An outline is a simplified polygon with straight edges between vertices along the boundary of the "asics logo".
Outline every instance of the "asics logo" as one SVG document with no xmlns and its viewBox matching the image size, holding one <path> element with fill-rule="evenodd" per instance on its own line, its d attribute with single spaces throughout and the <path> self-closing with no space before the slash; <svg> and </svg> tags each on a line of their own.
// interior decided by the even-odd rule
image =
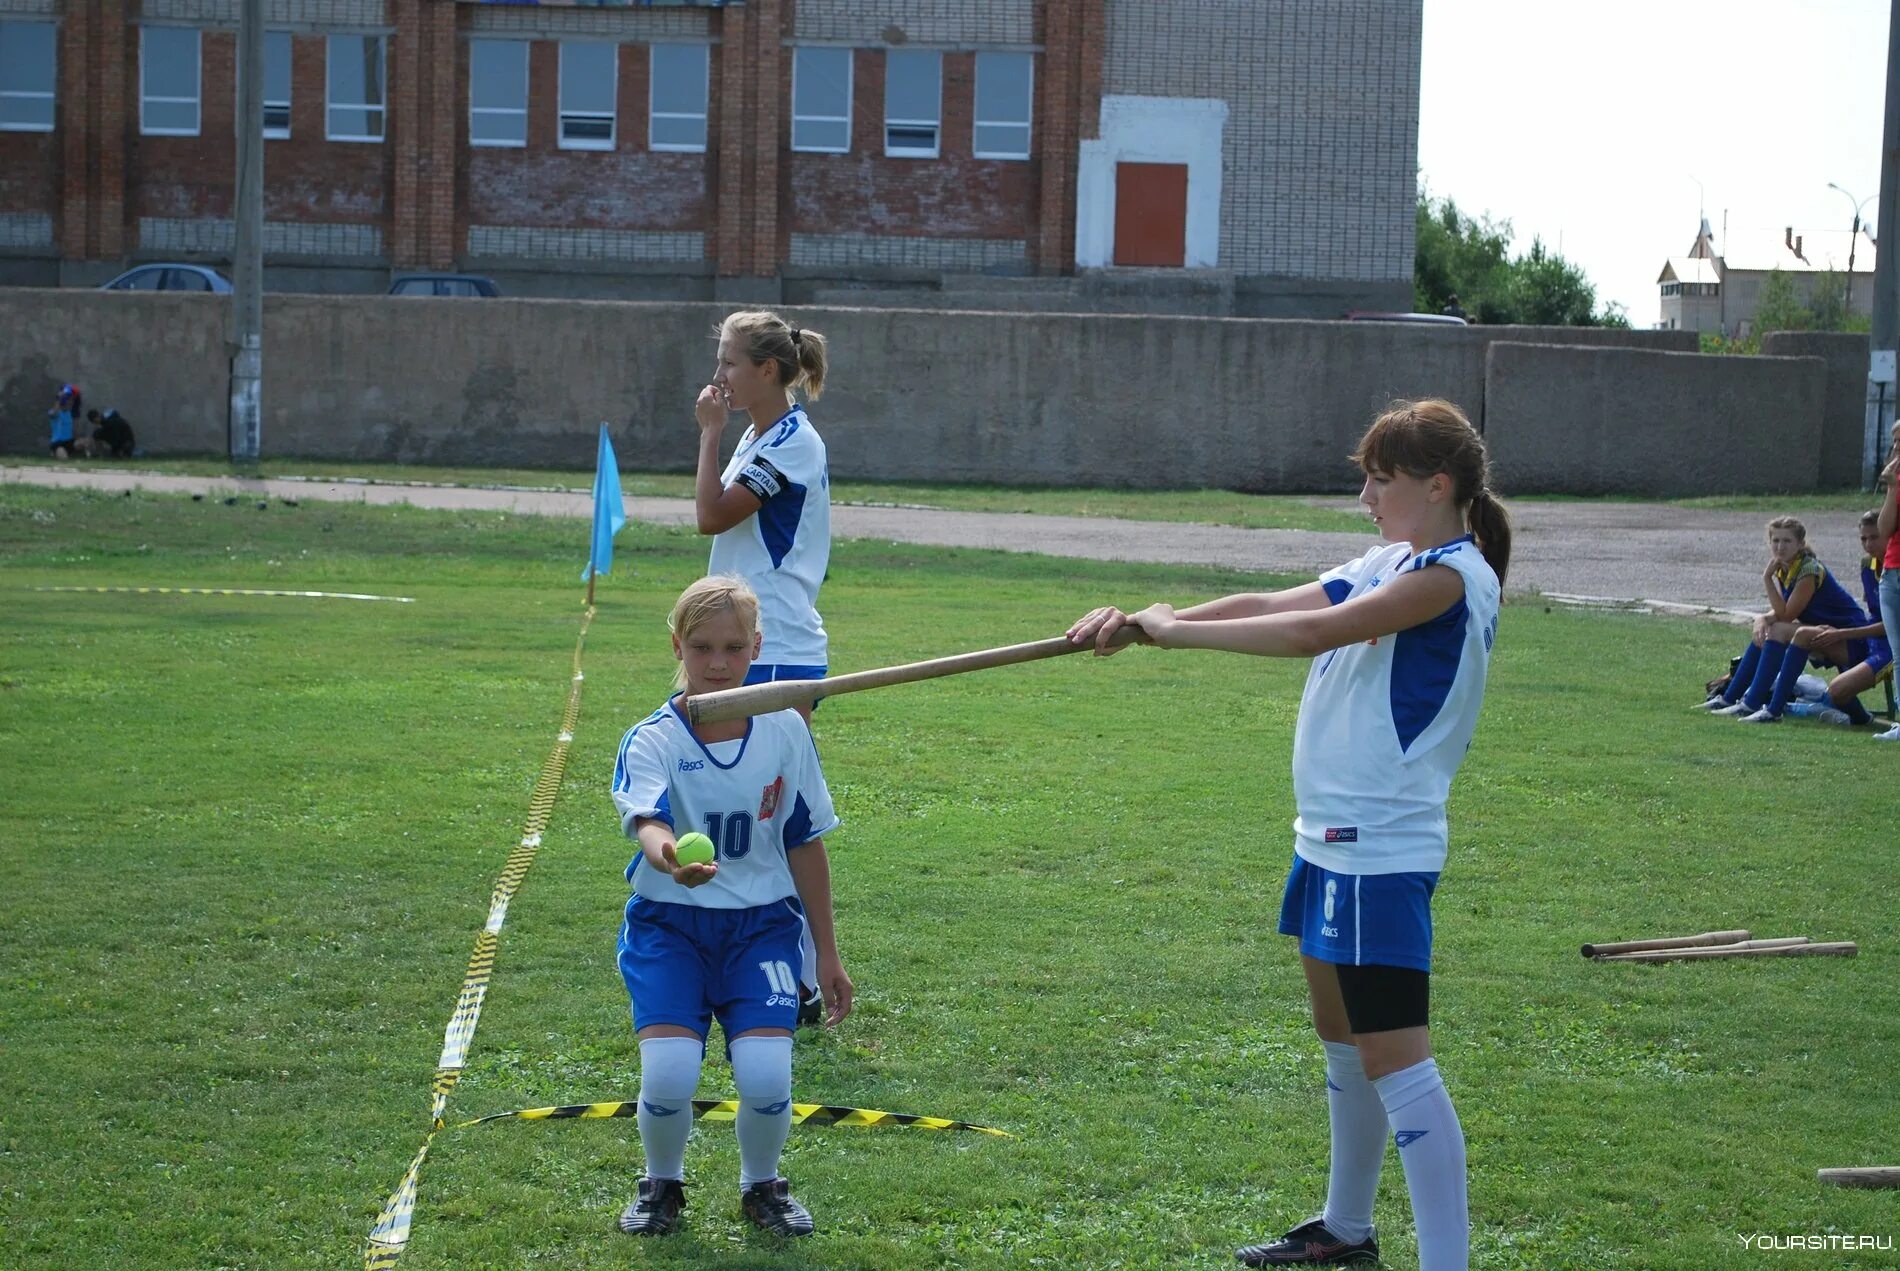
<svg viewBox="0 0 1900 1271">
<path fill-rule="evenodd" d="M 704 765 L 704 760 L 692 760 L 680 759 L 678 766 L 678 771 L 682 773 L 695 771 L 703 769 Z"/>
<path fill-rule="evenodd" d="M 649 1101 L 641 1100 L 641 1109 L 656 1117 L 663 1117 L 675 1115 L 683 1109 L 677 1108 L 667 1108 L 656 1105 Z"/>
</svg>

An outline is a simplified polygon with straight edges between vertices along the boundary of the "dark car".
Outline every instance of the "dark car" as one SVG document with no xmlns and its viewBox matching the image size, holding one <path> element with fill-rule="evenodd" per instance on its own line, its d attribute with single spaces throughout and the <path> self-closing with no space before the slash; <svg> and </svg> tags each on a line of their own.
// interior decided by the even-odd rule
<svg viewBox="0 0 1900 1271">
<path fill-rule="evenodd" d="M 1465 319 L 1453 315 L 1410 312 L 1388 312 L 1354 311 L 1347 314 L 1348 321 L 1369 321 L 1414 323 L 1436 325 L 1469 325 Z"/>
<path fill-rule="evenodd" d="M 392 282 L 387 294 L 394 296 L 496 297 L 502 293 L 490 278 L 475 275 L 446 274 L 407 274 L 396 277 Z"/>
<path fill-rule="evenodd" d="M 234 290 L 230 281 L 214 269 L 202 265 L 174 263 L 157 263 L 138 266 L 119 275 L 98 288 L 107 291 L 155 291 L 229 294 Z"/>
</svg>

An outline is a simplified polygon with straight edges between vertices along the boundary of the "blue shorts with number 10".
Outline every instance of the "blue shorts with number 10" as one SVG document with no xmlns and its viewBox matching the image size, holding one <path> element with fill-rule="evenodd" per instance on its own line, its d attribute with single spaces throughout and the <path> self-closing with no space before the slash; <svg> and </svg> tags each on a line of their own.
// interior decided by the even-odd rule
<svg viewBox="0 0 1900 1271">
<path fill-rule="evenodd" d="M 799 1002 L 798 975 L 804 919 L 799 901 L 792 897 L 750 908 L 728 909 L 652 901 L 635 894 L 628 903 L 618 946 L 618 964 L 631 999 L 635 1030 L 662 1024 L 684 1026 L 704 1039 L 715 1016 L 728 1039 L 759 1028 L 795 1029 Z"/>
</svg>

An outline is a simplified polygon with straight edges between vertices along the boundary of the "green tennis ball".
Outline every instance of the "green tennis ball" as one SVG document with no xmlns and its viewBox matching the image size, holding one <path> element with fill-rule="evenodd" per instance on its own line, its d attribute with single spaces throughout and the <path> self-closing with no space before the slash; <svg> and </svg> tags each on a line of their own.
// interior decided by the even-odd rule
<svg viewBox="0 0 1900 1271">
<path fill-rule="evenodd" d="M 680 865 L 709 864 L 715 860 L 715 850 L 713 842 L 707 835 L 697 832 L 690 832 L 678 838 L 675 847 L 675 856 Z"/>
</svg>

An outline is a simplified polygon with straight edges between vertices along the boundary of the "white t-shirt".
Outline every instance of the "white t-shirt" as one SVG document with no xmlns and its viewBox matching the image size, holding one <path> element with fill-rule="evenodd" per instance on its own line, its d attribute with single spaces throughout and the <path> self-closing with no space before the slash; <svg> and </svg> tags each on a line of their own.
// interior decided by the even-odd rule
<svg viewBox="0 0 1900 1271">
<path fill-rule="evenodd" d="M 839 825 L 810 732 L 800 715 L 788 710 L 753 718 L 743 739 L 707 745 L 695 737 L 674 699 L 628 731 L 621 744 L 611 790 L 625 833 L 634 838 L 637 817 L 659 819 L 673 826 L 677 836 L 696 829 L 714 840 L 718 873 L 698 888 L 686 888 L 650 866 L 637 849 L 626 872 L 636 894 L 651 900 L 716 908 L 751 908 L 797 894 L 787 854 Z"/>
<path fill-rule="evenodd" d="M 1451 782 L 1471 742 L 1483 698 L 1490 652 L 1496 634 L 1500 597 L 1499 580 L 1468 535 L 1414 557 L 1409 544 L 1386 545 L 1320 576 L 1334 605 L 1359 596 L 1408 571 L 1439 564 L 1460 573 L 1465 596 L 1439 617 L 1389 636 L 1327 652 L 1314 661 L 1304 690 L 1295 737 L 1293 764 L 1296 852 L 1309 862 L 1339 873 L 1373 874 L 1441 870 L 1448 851 L 1446 804 Z"/>
<path fill-rule="evenodd" d="M 829 563 L 830 519 L 828 466 L 825 446 L 800 406 L 796 405 L 762 433 L 748 428 L 721 477 L 722 488 L 742 484 L 762 501 L 756 514 L 713 538 L 708 573 L 742 576 L 760 597 L 763 643 L 757 662 L 769 665 L 815 666 L 828 664 L 828 641 L 815 603 Z"/>
</svg>

